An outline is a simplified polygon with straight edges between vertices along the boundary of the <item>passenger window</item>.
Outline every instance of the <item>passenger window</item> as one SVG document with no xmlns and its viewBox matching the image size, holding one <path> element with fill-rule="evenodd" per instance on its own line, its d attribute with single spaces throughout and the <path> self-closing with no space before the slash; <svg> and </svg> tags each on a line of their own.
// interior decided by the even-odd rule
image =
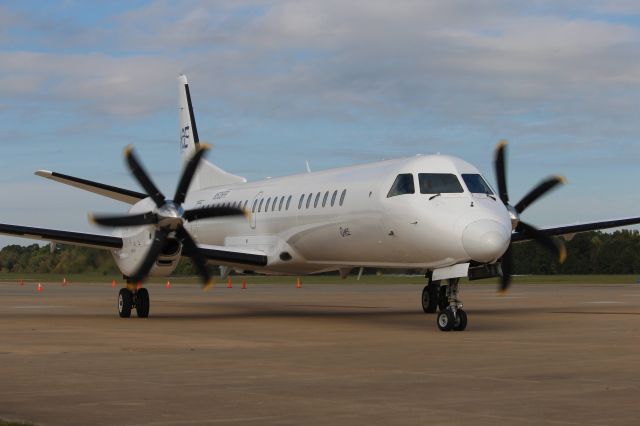
<svg viewBox="0 0 640 426">
<path fill-rule="evenodd" d="M 265 210 L 263 211 L 267 212 L 268 211 L 271 199 L 270 197 L 269 197 L 266 202 L 265 206 Z"/>
<path fill-rule="evenodd" d="M 347 191 L 345 188 L 342 193 L 340 198 L 339 205 L 342 206 L 346 196 Z"/>
<path fill-rule="evenodd" d="M 290 195 L 287 200 L 286 206 L 286 210 L 289 210 L 291 199 L 292 201 L 292 196 Z"/>
<path fill-rule="evenodd" d="M 280 202 L 278 207 L 278 211 L 282 211 L 283 204 L 285 197 L 283 197 L 285 196 L 281 197 Z"/>
<path fill-rule="evenodd" d="M 243 208 L 243 209 L 247 210 L 246 209 L 248 203 L 248 200 L 245 200 Z"/>
<path fill-rule="evenodd" d="M 313 195 L 314 194 L 310 193 L 307 198 L 306 206 L 307 210 L 310 206 L 310 205 Z"/>
<path fill-rule="evenodd" d="M 256 209 L 256 204 L 257 206 L 258 199 L 255 199 L 252 205 L 252 213 L 255 213 Z"/>
<path fill-rule="evenodd" d="M 262 211 L 262 207 L 264 200 L 264 198 L 261 198 L 260 201 L 258 209 L 258 212 L 261 212 Z"/>
<path fill-rule="evenodd" d="M 336 190 L 335 190 L 332 196 L 331 200 L 331 204 L 332 208 L 334 206 L 338 191 Z"/>
<path fill-rule="evenodd" d="M 278 197 L 275 197 L 273 201 L 272 207 L 271 211 L 275 211 L 278 199 Z"/>
<path fill-rule="evenodd" d="M 453 193 L 462 193 L 463 189 L 457 176 L 453 174 L 437 173 L 421 173 L 418 175 L 421 194 L 430 194 Z"/>
<path fill-rule="evenodd" d="M 414 184 L 413 175 L 409 173 L 405 174 L 399 174 L 396 178 L 387 196 L 389 198 L 400 195 L 409 194 L 415 194 L 415 189 Z"/>
<path fill-rule="evenodd" d="M 328 199 L 329 191 L 325 192 L 325 194 L 323 198 L 322 205 L 323 209 L 326 205 L 327 199 Z"/>
<path fill-rule="evenodd" d="M 305 197 L 305 194 L 302 194 L 300 197 L 298 208 L 299 209 L 303 208 L 302 207 L 303 202 Z"/>
<path fill-rule="evenodd" d="M 317 208 L 321 194 L 322 193 L 318 192 L 315 198 L 314 204 L 314 208 Z"/>
</svg>

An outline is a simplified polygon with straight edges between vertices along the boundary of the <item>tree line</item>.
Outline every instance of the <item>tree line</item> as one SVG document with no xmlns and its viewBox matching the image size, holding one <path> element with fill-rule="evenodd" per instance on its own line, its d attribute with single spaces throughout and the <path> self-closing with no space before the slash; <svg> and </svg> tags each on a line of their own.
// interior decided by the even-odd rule
<svg viewBox="0 0 640 426">
<path fill-rule="evenodd" d="M 557 259 L 540 246 L 532 242 L 521 243 L 513 245 L 514 265 L 514 273 L 519 274 L 548 275 L 559 274 L 640 274 L 640 231 L 622 230 L 611 233 L 605 233 L 600 231 L 577 234 L 572 240 L 567 242 L 568 258 L 562 266 Z M 76 274 L 86 273 L 108 275 L 120 274 L 109 251 L 76 246 L 56 245 L 52 251 L 50 245 L 41 246 L 33 244 L 28 246 L 10 245 L 0 249 L 0 272 L 5 273 L 43 273 Z M 189 259 L 183 258 L 174 273 L 176 275 L 197 275 L 195 270 Z M 364 273 L 375 273 L 375 270 L 367 269 Z"/>
</svg>

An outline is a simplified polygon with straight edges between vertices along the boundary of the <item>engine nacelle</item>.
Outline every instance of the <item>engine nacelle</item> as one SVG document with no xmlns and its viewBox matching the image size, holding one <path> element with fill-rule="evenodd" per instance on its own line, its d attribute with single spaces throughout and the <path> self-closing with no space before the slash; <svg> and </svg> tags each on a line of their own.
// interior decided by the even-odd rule
<svg viewBox="0 0 640 426">
<path fill-rule="evenodd" d="M 123 248 L 113 252 L 114 259 L 124 276 L 131 276 L 135 274 L 143 261 L 146 257 L 153 240 L 155 232 L 155 226 L 140 226 L 128 228 L 118 228 L 114 235 L 123 239 Z M 149 276 L 168 276 L 175 270 L 181 257 L 182 247 L 181 243 L 172 235 L 170 235 L 162 254 L 159 256 L 149 274 Z M 140 211 L 147 211 L 152 210 L 154 206 L 150 199 L 145 199 L 135 205 L 130 211 L 130 213 L 136 213 Z"/>
</svg>

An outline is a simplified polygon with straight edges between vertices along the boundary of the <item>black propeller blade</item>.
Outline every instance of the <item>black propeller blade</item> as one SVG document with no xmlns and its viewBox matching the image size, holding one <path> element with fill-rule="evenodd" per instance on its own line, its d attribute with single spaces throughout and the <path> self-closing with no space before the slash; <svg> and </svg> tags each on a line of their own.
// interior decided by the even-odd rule
<svg viewBox="0 0 640 426">
<path fill-rule="evenodd" d="M 561 176 L 553 176 L 546 179 L 540 183 L 526 195 L 516 204 L 515 208 L 518 213 L 522 213 L 529 206 L 558 185 L 566 183 L 566 179 Z"/>
<path fill-rule="evenodd" d="M 507 186 L 506 169 L 506 155 L 507 141 L 501 140 L 496 148 L 494 162 L 496 177 L 500 198 L 510 212 L 515 229 L 550 250 L 553 254 L 558 256 L 560 263 L 564 262 L 567 254 L 564 242 L 546 235 L 533 226 L 521 221 L 519 215 L 523 212 L 532 204 L 557 186 L 566 182 L 564 178 L 560 176 L 554 176 L 546 179 L 536 186 L 513 207 L 509 203 L 509 198 Z M 506 291 L 511 282 L 511 277 L 513 273 L 513 255 L 511 243 L 503 256 L 501 262 L 502 275 L 500 285 L 500 291 Z"/>
<path fill-rule="evenodd" d="M 509 204 L 508 192 L 506 178 L 506 172 L 505 153 L 507 144 L 507 140 L 501 140 L 498 145 L 496 149 L 494 162 L 497 182 L 498 188 L 499 196 L 505 205 Z"/>
<path fill-rule="evenodd" d="M 168 236 L 168 232 L 159 228 L 155 233 L 153 241 L 145 258 L 135 274 L 128 278 L 134 282 L 141 282 L 147 277 L 158 257 L 164 248 Z"/>
<path fill-rule="evenodd" d="M 163 207 L 166 203 L 165 197 L 149 177 L 148 175 L 137 158 L 132 147 L 128 146 L 125 150 L 125 158 L 131 172 L 145 190 L 148 195 L 152 198 L 158 208 Z"/>
<path fill-rule="evenodd" d="M 157 214 L 150 212 L 141 214 L 118 216 L 96 216 L 90 215 L 90 221 L 99 225 L 111 227 L 129 227 L 156 224 L 158 223 L 158 218 Z"/>
<path fill-rule="evenodd" d="M 197 169 L 203 156 L 209 148 L 205 145 L 201 145 L 189 161 L 185 167 L 175 193 L 174 200 L 173 200 L 175 204 L 180 205 L 185 201 L 188 190 Z"/>
<path fill-rule="evenodd" d="M 206 265 L 207 261 L 198 248 L 197 245 L 191 236 L 184 227 L 181 227 L 177 230 L 176 235 L 183 245 L 185 252 L 190 255 L 191 258 L 202 279 L 203 287 L 207 287 L 211 285 L 211 276 Z"/>
</svg>

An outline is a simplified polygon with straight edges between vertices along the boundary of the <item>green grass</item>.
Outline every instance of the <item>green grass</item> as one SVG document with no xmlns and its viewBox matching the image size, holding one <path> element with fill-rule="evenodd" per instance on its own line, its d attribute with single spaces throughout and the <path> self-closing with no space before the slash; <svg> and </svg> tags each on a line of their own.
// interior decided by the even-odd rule
<svg viewBox="0 0 640 426">
<path fill-rule="evenodd" d="M 635 275 L 545 275 L 541 276 L 514 276 L 514 284 L 548 284 L 555 283 L 578 284 L 625 284 L 636 283 L 639 277 Z M 342 285 L 359 284 L 425 284 L 425 278 L 421 276 L 393 275 L 364 275 L 359 282 L 356 276 L 351 276 L 344 280 L 340 279 L 337 275 L 305 276 L 301 277 L 303 283 L 310 284 Z M 58 274 L 14 274 L 2 273 L 0 277 L 0 282 L 11 283 L 23 280 L 27 283 L 62 283 L 65 276 Z M 233 282 L 237 284 L 244 278 L 251 284 L 287 284 L 294 285 L 297 277 L 287 276 L 266 276 L 254 275 L 232 276 Z M 113 275 L 83 274 L 71 274 L 66 277 L 70 285 L 74 283 L 110 283 L 115 279 L 120 286 L 123 282 L 122 277 Z M 169 277 L 169 278 L 152 278 L 149 283 L 164 283 L 169 279 L 172 284 L 193 283 L 199 283 L 198 277 Z M 497 279 L 472 281 L 473 285 L 496 285 Z"/>
<path fill-rule="evenodd" d="M 29 423 L 22 422 L 8 421 L 0 419 L 0 426 L 34 426 L 33 424 Z"/>
</svg>

